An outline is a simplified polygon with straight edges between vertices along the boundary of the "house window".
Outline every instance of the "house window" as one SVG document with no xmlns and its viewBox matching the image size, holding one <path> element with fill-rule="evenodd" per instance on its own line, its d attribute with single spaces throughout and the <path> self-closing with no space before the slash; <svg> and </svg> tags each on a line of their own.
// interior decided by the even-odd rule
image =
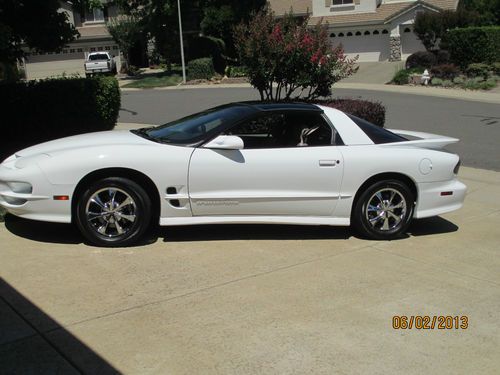
<svg viewBox="0 0 500 375">
<path fill-rule="evenodd" d="M 344 5 L 348 5 L 353 4 L 353 0 L 333 0 L 332 4 L 334 5 L 332 6 Z"/>
<path fill-rule="evenodd" d="M 85 18 L 84 22 L 104 22 L 105 20 L 105 9 L 95 8 L 93 9 L 89 9 L 85 11 Z"/>
<path fill-rule="evenodd" d="M 83 52 L 83 49 L 82 48 L 78 48 L 77 51 L 78 52 Z"/>
<path fill-rule="evenodd" d="M 347 37 L 348 35 L 348 37 L 353 35 L 352 32 L 348 32 L 346 35 Z"/>
<path fill-rule="evenodd" d="M 370 31 L 366 31 L 365 30 L 364 35 L 370 35 Z"/>
<path fill-rule="evenodd" d="M 116 45 L 111 48 L 114 50 L 118 50 L 118 45 L 117 47 Z"/>
<path fill-rule="evenodd" d="M 336 36 L 335 33 L 331 33 L 330 36 L 332 38 L 334 38 Z"/>
<path fill-rule="evenodd" d="M 103 51 L 103 47 L 101 45 L 99 48 L 98 46 L 98 51 Z"/>
<path fill-rule="evenodd" d="M 404 33 L 408 33 L 411 32 L 411 29 L 407 27 L 407 28 L 404 29 Z"/>
<path fill-rule="evenodd" d="M 359 32 L 358 30 L 355 34 L 356 36 L 360 36 L 361 34 L 360 30 Z"/>
<path fill-rule="evenodd" d="M 338 34 L 338 37 L 344 37 L 344 34 L 342 32 Z"/>
<path fill-rule="evenodd" d="M 373 33 L 373 35 L 378 35 L 379 33 L 379 31 L 378 30 L 374 30 Z"/>
<path fill-rule="evenodd" d="M 388 34 L 388 30 L 386 29 L 385 28 L 382 32 L 382 34 Z"/>
</svg>

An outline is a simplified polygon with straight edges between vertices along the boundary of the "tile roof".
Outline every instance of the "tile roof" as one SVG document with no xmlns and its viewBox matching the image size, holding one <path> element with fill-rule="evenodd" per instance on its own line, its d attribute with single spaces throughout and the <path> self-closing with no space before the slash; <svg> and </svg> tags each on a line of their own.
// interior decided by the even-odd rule
<svg viewBox="0 0 500 375">
<path fill-rule="evenodd" d="M 312 13 L 312 0 L 270 0 L 269 2 L 272 11 L 278 16 L 283 15 L 293 9 L 294 14 L 303 14 Z"/>
<path fill-rule="evenodd" d="M 309 25 L 315 25 L 319 22 L 331 25 L 357 24 L 376 23 L 385 23 L 394 17 L 399 15 L 419 4 L 433 8 L 443 10 L 456 10 L 458 0 L 418 0 L 416 1 L 411 1 L 388 3 L 383 3 L 373 12 L 360 13 L 342 14 L 338 14 L 329 16 L 315 17 L 311 17 L 309 21 Z"/>
</svg>

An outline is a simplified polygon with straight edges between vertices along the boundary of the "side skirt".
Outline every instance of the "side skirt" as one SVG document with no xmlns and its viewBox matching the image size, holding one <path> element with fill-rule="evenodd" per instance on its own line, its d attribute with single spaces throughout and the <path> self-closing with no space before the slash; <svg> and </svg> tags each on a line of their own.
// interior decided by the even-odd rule
<svg viewBox="0 0 500 375">
<path fill-rule="evenodd" d="M 166 217 L 160 218 L 160 225 L 163 226 L 190 225 L 213 224 L 281 224 L 304 225 L 320 225 L 343 226 L 350 226 L 350 218 L 317 217 L 305 216 L 199 216 L 197 217 Z"/>
</svg>

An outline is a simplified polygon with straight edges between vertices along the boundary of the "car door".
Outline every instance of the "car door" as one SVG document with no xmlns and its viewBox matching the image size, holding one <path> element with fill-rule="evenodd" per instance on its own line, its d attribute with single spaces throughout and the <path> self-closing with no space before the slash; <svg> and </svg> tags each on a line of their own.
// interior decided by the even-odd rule
<svg viewBox="0 0 500 375">
<path fill-rule="evenodd" d="M 236 135 L 243 139 L 244 148 L 237 150 L 212 149 L 203 147 L 196 148 L 192 155 L 189 170 L 189 193 L 193 216 L 226 215 L 269 215 L 292 216 L 331 216 L 339 199 L 343 165 L 341 152 L 334 143 L 334 130 L 319 112 L 299 112 L 268 112 L 224 132 L 225 135 Z"/>
</svg>

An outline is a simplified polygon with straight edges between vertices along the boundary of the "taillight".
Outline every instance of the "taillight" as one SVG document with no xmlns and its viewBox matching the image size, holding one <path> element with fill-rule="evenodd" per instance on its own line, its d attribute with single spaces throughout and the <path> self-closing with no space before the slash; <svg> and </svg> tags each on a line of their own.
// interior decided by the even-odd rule
<svg viewBox="0 0 500 375">
<path fill-rule="evenodd" d="M 459 171 L 461 163 L 461 161 L 459 160 L 455 167 L 453 171 L 455 175 L 457 175 Z"/>
</svg>

